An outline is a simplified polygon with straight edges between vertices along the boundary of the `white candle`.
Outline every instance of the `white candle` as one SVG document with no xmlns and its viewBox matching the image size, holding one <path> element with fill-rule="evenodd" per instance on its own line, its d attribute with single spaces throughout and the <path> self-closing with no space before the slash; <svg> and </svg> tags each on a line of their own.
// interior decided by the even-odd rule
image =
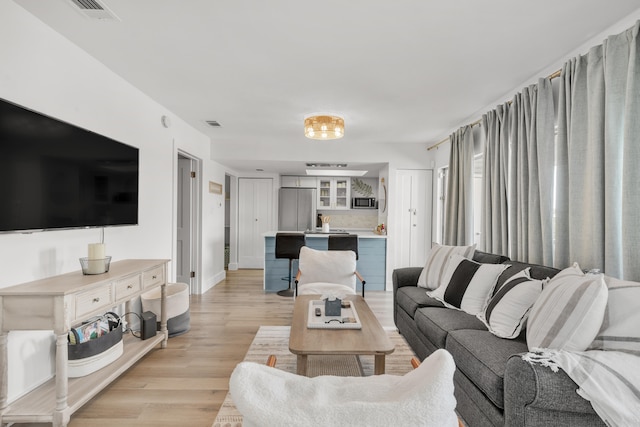
<svg viewBox="0 0 640 427">
<path fill-rule="evenodd" d="M 99 259 L 104 259 L 105 257 L 105 245 L 101 243 L 93 243 L 88 245 L 88 257 L 90 260 Z"/>
<path fill-rule="evenodd" d="M 87 272 L 90 274 L 100 274 L 106 272 L 105 257 L 105 245 L 101 243 L 93 243 L 88 245 L 88 261 Z"/>
</svg>

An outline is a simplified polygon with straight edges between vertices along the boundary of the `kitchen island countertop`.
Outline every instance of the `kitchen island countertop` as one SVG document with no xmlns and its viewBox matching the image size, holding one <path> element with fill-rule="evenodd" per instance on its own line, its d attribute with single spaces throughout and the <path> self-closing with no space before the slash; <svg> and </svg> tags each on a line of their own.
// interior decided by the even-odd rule
<svg viewBox="0 0 640 427">
<path fill-rule="evenodd" d="M 387 238 L 387 236 L 378 234 L 373 231 L 369 230 L 343 229 L 335 229 L 336 234 L 341 233 L 357 234 L 359 238 Z M 305 236 L 309 238 L 326 238 L 330 233 L 313 232 L 311 233 L 306 233 Z M 282 231 L 270 231 L 262 234 L 263 237 L 275 237 L 276 233 L 281 232 L 293 232 L 291 231 L 280 230 Z"/>
</svg>

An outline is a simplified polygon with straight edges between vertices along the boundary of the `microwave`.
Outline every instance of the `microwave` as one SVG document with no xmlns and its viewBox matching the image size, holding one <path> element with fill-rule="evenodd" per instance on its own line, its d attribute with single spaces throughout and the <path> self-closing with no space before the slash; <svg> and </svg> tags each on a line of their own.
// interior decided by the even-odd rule
<svg viewBox="0 0 640 427">
<path fill-rule="evenodd" d="M 373 209 L 377 208 L 377 203 L 375 198 L 371 198 L 355 197 L 357 198 L 352 198 L 352 200 L 351 207 L 355 209 L 360 208 L 369 209 Z"/>
</svg>

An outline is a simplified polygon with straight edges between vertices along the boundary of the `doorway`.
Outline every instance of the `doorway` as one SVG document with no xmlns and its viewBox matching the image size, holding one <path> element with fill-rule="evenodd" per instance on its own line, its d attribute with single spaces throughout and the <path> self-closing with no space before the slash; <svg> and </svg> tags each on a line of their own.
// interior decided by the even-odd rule
<svg viewBox="0 0 640 427">
<path fill-rule="evenodd" d="M 200 229 L 200 219 L 199 214 L 201 178 L 199 178 L 200 160 L 183 152 L 179 152 L 177 158 L 176 189 L 176 240 L 175 261 L 176 281 L 189 284 L 190 293 L 200 293 L 199 265 Z"/>
<path fill-rule="evenodd" d="M 426 259 L 426 255 L 431 247 L 432 187 L 432 170 L 398 170 L 396 174 L 397 184 L 395 188 L 398 195 L 399 208 L 398 215 L 399 232 L 397 238 L 395 259 L 397 268 L 423 265 Z"/>
<path fill-rule="evenodd" d="M 259 269 L 264 268 L 264 233 L 271 231 L 273 224 L 272 218 L 273 180 L 269 178 L 238 178 L 238 268 Z"/>
</svg>

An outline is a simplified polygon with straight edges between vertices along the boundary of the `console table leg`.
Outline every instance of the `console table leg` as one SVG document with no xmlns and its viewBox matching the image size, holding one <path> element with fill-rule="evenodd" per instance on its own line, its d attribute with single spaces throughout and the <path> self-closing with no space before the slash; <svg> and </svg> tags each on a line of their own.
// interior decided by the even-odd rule
<svg viewBox="0 0 640 427">
<path fill-rule="evenodd" d="M 8 374 L 8 349 L 7 345 L 8 339 L 8 334 L 3 331 L 0 335 L 0 377 L 3 381 L 0 381 L 0 420 L 3 413 L 7 409 L 8 393 L 8 380 L 7 382 Z M 4 423 L 0 422 L 0 425 L 4 425 Z"/>
<path fill-rule="evenodd" d="M 68 333 L 64 333 L 56 335 L 56 374 L 55 378 L 56 388 L 56 405 L 53 424 L 55 427 L 60 426 L 65 427 L 69 421 L 68 406 L 67 402 L 68 392 Z"/>
<path fill-rule="evenodd" d="M 167 318 L 166 287 L 166 283 L 161 285 L 161 321 L 160 326 L 161 334 L 163 334 L 164 338 L 161 344 L 161 348 L 166 348 L 168 339 Z"/>
</svg>

